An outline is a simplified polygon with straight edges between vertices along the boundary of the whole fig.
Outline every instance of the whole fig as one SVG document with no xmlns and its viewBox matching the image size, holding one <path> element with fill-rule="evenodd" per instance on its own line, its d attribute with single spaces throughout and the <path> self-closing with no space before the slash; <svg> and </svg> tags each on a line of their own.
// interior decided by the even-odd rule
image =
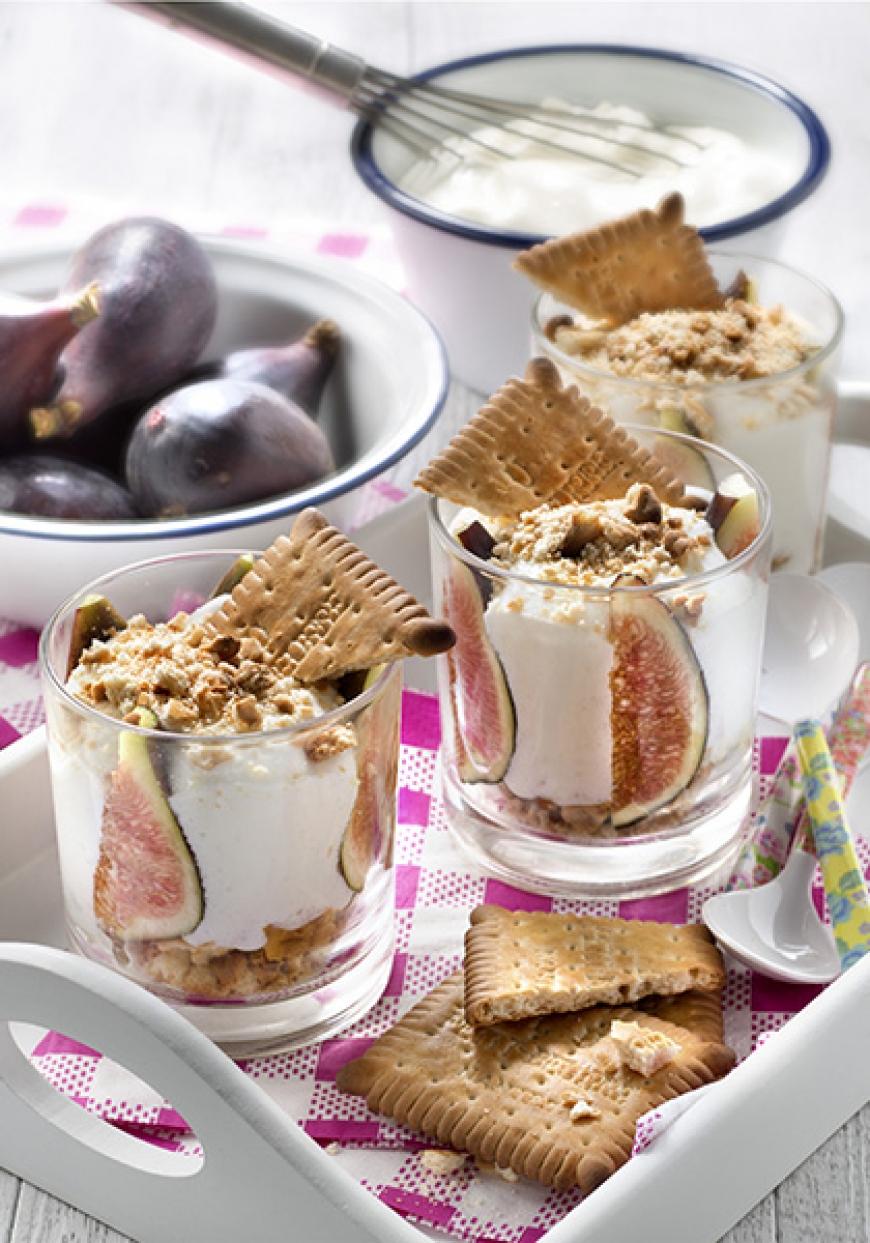
<svg viewBox="0 0 870 1243">
<path fill-rule="evenodd" d="M 61 384 L 58 360 L 64 348 L 83 327 L 96 317 L 99 311 L 98 287 L 93 283 L 71 294 L 65 294 L 50 302 L 39 302 L 21 298 L 0 298 L 0 444 L 8 447 L 26 439 L 27 431 L 26 415 L 33 405 L 50 399 Z"/>
<path fill-rule="evenodd" d="M 333 369 L 341 338 L 340 330 L 333 320 L 326 319 L 317 322 L 299 339 L 284 346 L 253 348 L 236 351 L 228 355 L 219 366 L 217 375 L 265 384 L 302 408 L 306 413 L 315 418 L 325 385 Z"/>
<path fill-rule="evenodd" d="M 65 372 L 61 387 L 49 404 L 37 405 L 30 411 L 31 425 L 36 438 L 67 437 L 122 403 L 148 401 L 157 391 L 180 381 L 200 355 L 213 329 L 217 311 L 217 287 L 208 257 L 196 239 L 179 226 L 157 218 L 126 218 L 101 229 L 75 254 L 64 289 L 77 288 L 87 281 L 96 281 L 100 289 L 101 315 L 91 331 L 73 340 L 61 356 Z"/>
<path fill-rule="evenodd" d="M 126 454 L 126 480 L 139 511 L 149 516 L 164 517 L 228 508 L 293 490 L 317 480 L 335 468 L 326 436 L 301 409 L 262 384 L 224 378 L 188 385 L 163 398 L 142 415 L 135 426 Z"/>
<path fill-rule="evenodd" d="M 107 474 L 95 468 L 54 456 L 38 454 L 23 454 L 0 460 L 0 511 L 14 512 L 54 518 L 92 520 L 128 520 L 137 517 L 131 498 L 125 489 Z"/>
</svg>

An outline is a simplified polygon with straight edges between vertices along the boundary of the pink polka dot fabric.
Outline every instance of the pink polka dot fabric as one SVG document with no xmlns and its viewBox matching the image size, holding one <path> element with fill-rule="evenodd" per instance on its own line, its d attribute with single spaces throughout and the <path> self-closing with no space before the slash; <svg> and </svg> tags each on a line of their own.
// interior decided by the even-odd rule
<svg viewBox="0 0 870 1243">
<path fill-rule="evenodd" d="M 365 1018 L 337 1037 L 293 1053 L 247 1060 L 242 1067 L 297 1125 L 334 1155 L 378 1197 L 400 1214 L 476 1243 L 522 1243 L 538 1239 L 578 1201 L 578 1195 L 552 1192 L 525 1182 L 507 1182 L 497 1173 L 479 1171 L 469 1159 L 452 1174 L 434 1174 L 420 1156 L 427 1143 L 394 1123 L 370 1114 L 361 1100 L 340 1093 L 335 1084 L 336 1072 L 461 963 L 463 934 L 471 908 L 485 900 L 516 909 L 549 909 L 678 922 L 695 919 L 709 890 L 703 887 L 632 902 L 573 902 L 530 894 L 474 871 L 453 846 L 438 795 L 438 720 L 436 699 L 408 690 L 404 694 L 396 868 L 397 957 L 384 997 Z M 52 1084 L 85 1108 L 138 1136 L 186 1154 L 202 1151 L 177 1112 L 148 1087 L 106 1058 L 57 1034 L 47 1032 L 32 1050 L 32 1061 Z M 771 983 L 732 964 L 726 991 L 726 1028 L 729 1041 L 742 1058 L 812 999 L 816 991 Z M 15 640 L 9 627 L 1 634 L 18 664 L 0 663 L 0 716 L 6 720 L 12 705 L 18 722 L 37 721 L 40 715 L 34 664 L 26 659 L 29 639 Z M 642 1151 L 691 1101 L 687 1097 L 640 1120 L 634 1151 Z M 15 706 L 3 700 L 4 678 L 15 674 Z M 22 694 L 22 677 L 28 680 L 29 695 Z M 764 789 L 770 774 L 761 774 Z"/>
</svg>

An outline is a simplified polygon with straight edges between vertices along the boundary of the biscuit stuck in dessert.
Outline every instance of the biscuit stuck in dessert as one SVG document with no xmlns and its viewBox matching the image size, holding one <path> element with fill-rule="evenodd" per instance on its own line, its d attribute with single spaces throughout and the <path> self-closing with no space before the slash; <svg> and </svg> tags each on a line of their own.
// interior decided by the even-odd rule
<svg viewBox="0 0 870 1243">
<path fill-rule="evenodd" d="M 684 488 L 676 476 L 572 386 L 562 388 L 555 366 L 544 358 L 534 358 L 528 365 L 525 378 L 508 380 L 414 481 L 422 490 L 493 517 L 512 516 L 544 504 L 622 498 L 632 483 L 648 483 L 660 499 L 675 504 L 683 498 Z"/>
<path fill-rule="evenodd" d="M 645 209 L 599 227 L 541 243 L 520 254 L 513 265 L 543 289 L 578 310 L 595 322 L 601 321 L 612 326 L 627 322 L 642 312 L 674 309 L 711 309 L 720 306 L 724 298 L 717 285 L 698 231 L 684 222 L 684 200 L 677 192 L 662 199 L 655 210 Z"/>
</svg>

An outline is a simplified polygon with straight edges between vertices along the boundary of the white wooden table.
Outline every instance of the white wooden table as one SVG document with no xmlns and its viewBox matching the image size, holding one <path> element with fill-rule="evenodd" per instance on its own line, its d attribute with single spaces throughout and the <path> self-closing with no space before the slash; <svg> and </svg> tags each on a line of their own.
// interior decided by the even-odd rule
<svg viewBox="0 0 870 1243">
<path fill-rule="evenodd" d="M 378 218 L 378 206 L 359 185 L 344 155 L 353 120 L 283 86 L 125 12 L 98 4 L 0 3 L 0 202 L 102 200 L 108 218 L 130 209 L 199 220 L 206 216 L 273 226 L 292 217 L 313 217 L 362 228 Z M 868 149 L 870 5 L 863 3 L 546 3 L 320 2 L 267 5 L 270 10 L 402 73 L 464 54 L 512 44 L 558 42 L 628 42 L 695 51 L 743 63 L 788 84 L 819 110 L 834 141 L 834 166 L 823 188 L 789 221 L 783 257 L 816 273 L 839 293 L 848 321 L 844 374 L 863 379 L 870 368 L 870 237 L 865 208 L 870 196 L 870 153 Z M 870 1104 L 726 1236 L 728 1243 L 864 1243 L 870 1238 Z M 0 1170 L 0 1243 L 121 1243 L 121 1236 Z M 475 399 L 455 385 L 439 433 L 442 437 L 468 414 Z M 676 1207 L 671 1243 L 696 1243 L 682 1235 Z M 403 481 L 412 473 L 407 463 L 395 473 Z"/>
</svg>

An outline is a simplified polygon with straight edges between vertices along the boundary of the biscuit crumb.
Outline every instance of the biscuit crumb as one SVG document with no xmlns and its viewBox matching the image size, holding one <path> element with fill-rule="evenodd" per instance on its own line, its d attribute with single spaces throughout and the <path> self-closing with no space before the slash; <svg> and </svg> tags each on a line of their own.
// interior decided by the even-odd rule
<svg viewBox="0 0 870 1243">
<path fill-rule="evenodd" d="M 681 1046 L 662 1032 L 641 1026 L 639 1023 L 615 1020 L 611 1023 L 610 1040 L 615 1045 L 621 1060 L 624 1064 L 644 1077 L 649 1077 L 671 1062 L 679 1051 Z"/>
<path fill-rule="evenodd" d="M 583 358 L 584 364 L 611 374 L 695 385 L 714 380 L 733 379 L 746 380 L 776 375 L 794 368 L 817 352 L 818 347 L 809 341 L 803 325 L 780 306 L 766 308 L 731 297 L 718 309 L 701 311 L 671 310 L 643 313 L 609 332 L 587 332 L 579 325 L 558 324 L 551 337 L 560 350 Z"/>
<path fill-rule="evenodd" d="M 575 1122 L 581 1121 L 587 1119 L 594 1119 L 602 1117 L 601 1111 L 585 1099 L 580 1098 L 574 1103 L 570 1109 L 569 1115 L 570 1121 Z"/>
<path fill-rule="evenodd" d="M 466 1158 L 464 1154 L 450 1150 L 426 1149 L 420 1153 L 420 1163 L 430 1173 L 440 1175 L 449 1175 L 457 1173 L 464 1166 Z"/>
<path fill-rule="evenodd" d="M 127 721 L 137 706 L 153 712 L 162 728 L 177 732 L 204 734 L 244 733 L 296 724 L 342 704 L 342 697 L 327 685 L 315 689 L 299 685 L 257 636 L 216 635 L 182 612 L 168 621 L 152 624 L 139 615 L 105 641 L 97 640 L 87 648 L 67 682 L 70 692 L 85 703 L 98 704 L 104 714 Z M 345 739 L 339 744 L 332 740 L 330 755 L 356 743 Z"/>
<path fill-rule="evenodd" d="M 356 746 L 356 739 L 353 728 L 348 725 L 339 725 L 313 736 L 308 735 L 303 744 L 305 754 L 309 761 L 316 763 L 324 761 Z"/>
<path fill-rule="evenodd" d="M 684 578 L 690 555 L 698 559 L 710 542 L 707 525 L 690 506 L 672 506 L 660 500 L 649 484 L 634 484 L 621 499 L 555 505 L 543 504 L 502 525 L 493 550 L 493 562 L 509 569 L 520 564 L 546 582 L 569 585 L 594 586 L 610 584 L 617 576 L 629 574 L 646 584 L 666 578 Z M 521 611 L 520 595 L 505 602 L 507 611 Z M 543 599 L 553 599 L 552 590 L 544 588 Z M 578 620 L 567 616 L 562 620 Z"/>
</svg>

